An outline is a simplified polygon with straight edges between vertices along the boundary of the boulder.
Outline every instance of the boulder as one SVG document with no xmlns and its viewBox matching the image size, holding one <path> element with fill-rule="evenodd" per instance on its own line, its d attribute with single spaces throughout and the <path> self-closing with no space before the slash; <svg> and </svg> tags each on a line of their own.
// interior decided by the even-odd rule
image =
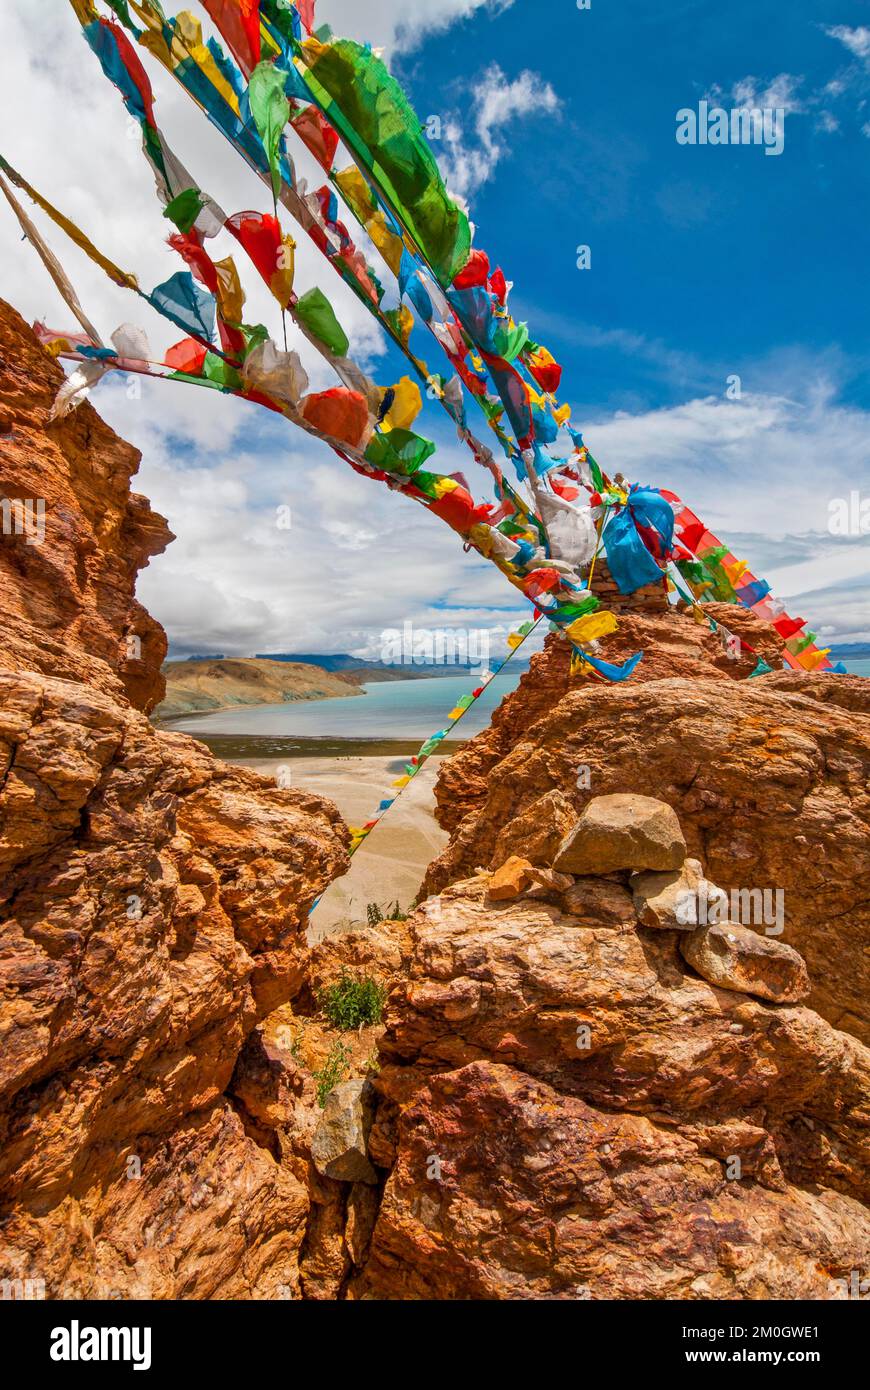
<svg viewBox="0 0 870 1390">
<path fill-rule="evenodd" d="M 379 1179 L 367 1155 L 368 1140 L 373 1114 L 374 1089 L 366 1079 L 358 1078 L 340 1083 L 330 1092 L 312 1141 L 311 1155 L 318 1172 L 323 1176 L 341 1181 L 375 1184 Z"/>
<path fill-rule="evenodd" d="M 535 865 L 551 865 L 563 840 L 576 822 L 578 812 L 565 794 L 555 788 L 534 801 L 518 816 L 505 826 L 496 844 L 491 863 L 497 866 L 513 854 L 518 854 Z"/>
<path fill-rule="evenodd" d="M 640 925 L 665 930 L 691 931 L 699 924 L 698 901 L 699 894 L 703 895 L 707 920 L 725 919 L 728 914 L 728 899 L 724 892 L 704 878 L 702 865 L 697 859 L 686 859 L 681 869 L 667 872 L 640 872 L 633 875 L 631 881 L 634 906 Z"/>
<path fill-rule="evenodd" d="M 699 928 L 680 939 L 680 950 L 685 960 L 708 982 L 720 988 L 743 992 L 777 1003 L 796 1003 L 809 993 L 810 983 L 804 960 L 798 952 L 786 944 L 761 935 L 753 930 L 730 922 Z"/>
<path fill-rule="evenodd" d="M 556 870 L 576 874 L 603 874 L 619 870 L 673 870 L 681 867 L 686 856 L 686 845 L 675 811 L 666 803 L 650 797 L 625 793 L 596 797 L 585 807 L 574 828 L 562 843 L 553 866 Z"/>
<path fill-rule="evenodd" d="M 533 884 L 532 867 L 528 860 L 516 855 L 511 855 L 492 875 L 489 881 L 488 895 L 493 901 L 510 900 L 521 895 Z"/>
<path fill-rule="evenodd" d="M 531 864 L 527 859 L 513 855 L 490 876 L 487 896 L 494 901 L 507 901 L 527 893 L 539 897 L 557 896 L 573 886 L 573 877 L 547 868 Z"/>
</svg>

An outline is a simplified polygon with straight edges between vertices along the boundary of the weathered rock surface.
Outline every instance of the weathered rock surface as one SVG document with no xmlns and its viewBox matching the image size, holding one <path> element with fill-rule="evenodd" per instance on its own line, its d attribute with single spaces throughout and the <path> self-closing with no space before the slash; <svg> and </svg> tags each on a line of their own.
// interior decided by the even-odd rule
<svg viewBox="0 0 870 1390">
<path fill-rule="evenodd" d="M 377 1183 L 377 1176 L 367 1156 L 368 1140 L 372 1122 L 374 1093 L 370 1082 L 364 1079 L 351 1079 L 334 1087 L 327 1098 L 321 1118 L 314 1132 L 311 1149 L 312 1159 L 319 1173 L 326 1177 L 345 1182 Z"/>
<path fill-rule="evenodd" d="M 870 1260 L 870 1051 L 805 1008 L 766 1004 L 746 994 L 722 993 L 687 969 L 677 948 L 684 935 L 611 919 L 586 923 L 557 907 L 527 900 L 491 903 L 485 874 L 446 890 L 410 919 L 411 959 L 407 982 L 391 992 L 377 1086 L 381 1099 L 370 1143 L 372 1158 L 390 1171 L 365 1267 L 349 1283 L 353 1297 L 540 1298 L 839 1298 L 837 1279 Z"/>
<path fill-rule="evenodd" d="M 579 1098 L 566 1097 L 514 1068 L 483 1060 L 431 1078 L 403 1111 L 398 1123 L 398 1161 L 386 1189 L 366 1267 L 356 1286 L 356 1296 L 469 1299 L 838 1298 L 837 1280 L 865 1255 L 870 1231 L 866 1211 L 856 1202 L 833 1191 L 768 1187 L 762 1165 L 750 1176 L 759 1142 L 757 1126 L 751 1131 L 745 1182 L 728 1182 L 714 1142 L 702 1130 L 676 1129 L 643 1116 L 598 1111 Z M 442 1155 L 441 1180 L 426 1178 L 432 1152 Z M 725 1147 L 746 1151 L 746 1138 L 736 1133 Z"/>
<path fill-rule="evenodd" d="M 651 797 L 627 794 L 593 797 L 584 808 L 577 822 L 559 848 L 554 863 L 555 870 L 577 875 L 604 874 L 617 870 L 671 870 L 681 867 L 686 854 L 686 846 L 677 816 L 668 804 Z"/>
<path fill-rule="evenodd" d="M 720 988 L 742 991 L 779 1003 L 797 1003 L 809 993 L 810 985 L 805 963 L 797 951 L 785 944 L 734 923 L 726 921 L 719 924 L 699 927 L 680 940 L 680 950 L 684 958 L 707 981 Z"/>
<path fill-rule="evenodd" d="M 146 499 L 129 491 L 142 455 L 107 426 L 88 403 L 63 420 L 48 423 L 48 415 L 63 374 L 16 312 L 0 300 L 0 411 L 5 422 L 0 434 L 0 499 L 43 506 L 43 527 L 39 526 L 39 511 L 31 510 L 32 535 L 21 530 L 0 536 L 0 670 L 29 670 L 84 683 L 116 698 L 125 695 L 136 706 L 149 712 L 163 696 L 165 682 L 160 672 L 167 648 L 165 633 L 133 597 L 137 572 L 174 539 L 163 518 L 152 511 Z"/>
<path fill-rule="evenodd" d="M 227 1093 L 238 1057 L 258 1020 L 299 990 L 306 966 L 305 923 L 312 900 L 347 866 L 345 827 L 332 804 L 218 762 L 190 737 L 156 733 L 143 713 L 161 695 L 165 635 L 132 598 L 137 569 L 171 539 L 162 521 L 128 491 L 139 455 L 112 434 L 88 404 L 56 426 L 45 423 L 60 371 L 13 312 L 0 305 L 0 405 L 11 428 L 0 439 L 3 495 L 46 500 L 44 542 L 3 534 L 0 555 L 0 1012 L 0 1267 L 6 1276 L 43 1277 L 48 1297 L 273 1297 L 300 1293 L 299 1261 L 310 1202 L 305 1183 L 241 1117 Z M 141 638 L 141 657 L 128 661 L 126 637 Z"/>
<path fill-rule="evenodd" d="M 502 705 L 491 728 L 442 765 L 438 782 L 439 820 L 453 832 L 450 844 L 430 868 L 422 891 L 431 894 L 474 873 L 478 866 L 497 868 L 509 840 L 511 853 L 525 854 L 521 837 L 510 838 L 512 829 L 546 796 L 565 798 L 578 815 L 591 798 L 626 792 L 667 801 L 677 812 L 690 855 L 703 863 L 707 878 L 725 890 L 780 890 L 783 895 L 785 930 L 781 938 L 805 957 L 813 987 L 807 1003 L 834 1024 L 870 1039 L 870 681 L 857 677 L 778 672 L 748 680 L 732 680 L 703 666 L 695 679 L 686 661 L 678 678 L 648 679 L 681 623 L 689 623 L 693 639 L 701 630 L 680 614 L 671 614 L 661 631 L 663 647 L 647 628 L 646 679 L 615 686 L 577 684 L 561 698 L 564 656 L 555 645 L 534 660 L 518 689 Z M 577 786 L 581 766 L 590 772 Z"/>
</svg>

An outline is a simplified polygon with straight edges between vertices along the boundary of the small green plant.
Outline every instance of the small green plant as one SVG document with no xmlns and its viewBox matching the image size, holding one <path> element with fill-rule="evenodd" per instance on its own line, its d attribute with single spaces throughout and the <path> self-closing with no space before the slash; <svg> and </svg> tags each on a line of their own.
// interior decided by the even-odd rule
<svg viewBox="0 0 870 1390">
<path fill-rule="evenodd" d="M 407 919 L 408 914 L 402 911 L 398 899 L 392 905 L 388 904 L 383 910 L 378 903 L 368 903 L 366 911 L 368 926 L 373 927 L 384 921 L 403 921 Z"/>
<path fill-rule="evenodd" d="M 381 1021 L 387 992 L 384 986 L 370 976 L 355 976 L 344 968 L 338 979 L 319 994 L 317 1001 L 318 1005 L 332 1026 L 344 1032 Z"/>
<path fill-rule="evenodd" d="M 312 1073 L 316 1086 L 316 1098 L 320 1109 L 324 1108 L 328 1097 L 332 1090 L 348 1075 L 351 1052 L 342 1042 L 335 1041 L 321 1068 Z"/>
</svg>

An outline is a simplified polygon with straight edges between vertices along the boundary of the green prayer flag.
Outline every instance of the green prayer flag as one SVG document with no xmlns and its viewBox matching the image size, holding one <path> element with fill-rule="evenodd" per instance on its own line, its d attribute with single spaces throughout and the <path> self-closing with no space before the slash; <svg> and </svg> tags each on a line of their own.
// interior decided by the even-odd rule
<svg viewBox="0 0 870 1390">
<path fill-rule="evenodd" d="M 164 209 L 163 216 L 174 223 L 177 228 L 182 234 L 187 235 L 195 223 L 204 204 L 204 197 L 198 188 L 190 188 L 177 195 Z"/>
<path fill-rule="evenodd" d="M 308 84 L 329 119 L 367 172 L 372 175 L 445 287 L 451 283 L 470 255 L 471 239 L 468 218 L 448 195 L 435 159 L 422 133 L 421 125 L 402 89 L 370 47 L 339 38 L 316 54 L 307 73 Z"/>
<path fill-rule="evenodd" d="M 236 390 L 240 388 L 242 384 L 239 372 L 221 356 L 208 351 L 203 363 L 202 376 L 223 389 Z"/>
<path fill-rule="evenodd" d="M 280 154 L 282 133 L 289 117 L 289 103 L 284 91 L 288 74 L 270 60 L 264 60 L 258 64 L 251 74 L 249 85 L 249 97 L 251 112 L 269 162 L 274 198 L 278 197 L 282 184 L 282 175 L 280 165 Z"/>
<path fill-rule="evenodd" d="M 308 330 L 336 356 L 341 357 L 346 356 L 349 346 L 348 338 L 341 327 L 327 298 L 319 288 L 314 287 L 301 296 L 296 305 L 296 315 Z"/>
<path fill-rule="evenodd" d="M 398 473 L 408 476 L 414 475 L 421 466 L 435 451 L 435 444 L 407 430 L 395 429 L 388 432 L 380 432 L 373 435 L 365 452 L 366 460 L 383 471 Z"/>
</svg>

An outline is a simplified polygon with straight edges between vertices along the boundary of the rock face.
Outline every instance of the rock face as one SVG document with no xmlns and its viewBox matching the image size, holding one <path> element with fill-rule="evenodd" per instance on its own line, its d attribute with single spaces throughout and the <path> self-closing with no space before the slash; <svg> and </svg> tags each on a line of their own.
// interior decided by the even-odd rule
<svg viewBox="0 0 870 1390">
<path fill-rule="evenodd" d="M 661 644 L 647 628 L 648 651 L 638 670 L 647 674 L 639 685 L 576 684 L 567 694 L 566 658 L 559 647 L 550 646 L 500 708 L 492 726 L 441 767 L 437 791 L 440 822 L 453 833 L 450 844 L 429 869 L 423 895 L 470 876 L 480 866 L 494 869 L 511 853 L 550 864 L 555 833 L 525 841 L 519 828 L 553 823 L 557 806 L 561 831 L 593 798 L 625 793 L 659 798 L 674 807 L 691 856 L 701 861 L 709 878 L 727 892 L 767 894 L 765 914 L 781 905 L 785 940 L 805 957 L 813 986 L 807 1003 L 835 1025 L 870 1039 L 870 857 L 867 852 L 870 814 L 870 681 L 857 677 L 780 672 L 747 680 L 731 680 L 699 659 L 694 676 L 685 653 L 686 629 L 699 647 L 705 637 L 688 617 L 669 613 Z M 680 637 L 681 674 L 650 680 Z M 620 630 L 640 621 L 625 616 Z"/>
<path fill-rule="evenodd" d="M 484 873 L 427 901 L 409 922 L 408 978 L 391 993 L 376 1085 L 381 1098 L 369 1149 L 389 1174 L 365 1265 L 349 1284 L 351 1297 L 468 1299 L 839 1298 L 852 1268 L 865 1269 L 870 1258 L 870 1051 L 807 1009 L 766 1003 L 745 993 L 719 991 L 685 965 L 677 945 L 686 934 L 645 929 L 623 914 L 631 896 L 611 878 L 583 878 L 585 916 L 568 909 L 569 892 L 558 905 L 525 898 L 493 904 Z"/>
<path fill-rule="evenodd" d="M 61 373 L 12 310 L 0 309 L 0 461 L 4 497 L 46 500 L 44 540 L 31 546 L 26 533 L 0 537 L 0 985 L 0 1269 L 7 1278 L 44 1278 L 47 1297 L 272 1297 L 297 1294 L 310 1200 L 306 1184 L 247 1128 L 229 1088 L 239 1056 L 260 1019 L 300 989 L 306 963 L 304 924 L 312 901 L 347 864 L 345 828 L 332 804 L 215 761 L 201 745 L 184 736 L 155 733 L 144 713 L 162 694 L 163 633 L 132 598 L 137 568 L 171 539 L 162 520 L 128 490 L 138 457 L 85 405 L 67 420 L 49 426 L 46 417 Z M 127 636 L 140 637 L 139 656 L 128 660 Z"/>
<path fill-rule="evenodd" d="M 132 704 L 148 713 L 163 696 L 165 682 L 159 671 L 168 649 L 164 632 L 133 597 L 137 572 L 174 539 L 163 518 L 153 512 L 145 498 L 130 492 L 130 479 L 139 466 L 140 453 L 116 436 L 89 405 L 55 424 L 46 419 L 63 375 L 16 312 L 0 301 L 0 504 L 6 503 L 0 550 L 0 670 L 28 670 L 84 683 L 114 697 L 126 696 Z"/>
</svg>

